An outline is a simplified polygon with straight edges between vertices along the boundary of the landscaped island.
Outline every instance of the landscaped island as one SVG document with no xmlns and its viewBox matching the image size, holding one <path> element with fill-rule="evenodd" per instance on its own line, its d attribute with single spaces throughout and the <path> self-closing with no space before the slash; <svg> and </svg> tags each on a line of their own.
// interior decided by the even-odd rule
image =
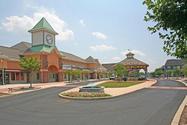
<svg viewBox="0 0 187 125">
<path fill-rule="evenodd" d="M 60 93 L 59 96 L 63 98 L 70 99 L 90 100 L 91 99 L 107 99 L 113 97 L 119 96 L 125 94 L 147 87 L 152 86 L 155 82 L 156 84 L 156 80 L 145 80 L 141 81 L 103 81 L 95 83 L 94 84 L 81 87 L 79 87 L 69 90 Z M 99 88 L 104 89 L 104 91 L 95 91 Z M 80 89 L 84 89 L 82 88 L 90 90 L 88 91 L 84 91 L 84 92 Z"/>
</svg>

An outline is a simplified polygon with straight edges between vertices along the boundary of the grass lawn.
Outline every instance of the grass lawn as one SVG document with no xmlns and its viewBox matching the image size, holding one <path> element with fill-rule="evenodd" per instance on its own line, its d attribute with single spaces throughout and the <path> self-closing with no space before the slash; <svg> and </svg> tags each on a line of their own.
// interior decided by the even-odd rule
<svg viewBox="0 0 187 125">
<path fill-rule="evenodd" d="M 125 81 L 121 82 L 115 81 L 110 81 L 112 82 L 107 82 L 97 85 L 101 87 L 102 86 L 106 88 L 114 88 L 127 87 L 131 86 L 145 82 L 146 81 Z"/>
</svg>

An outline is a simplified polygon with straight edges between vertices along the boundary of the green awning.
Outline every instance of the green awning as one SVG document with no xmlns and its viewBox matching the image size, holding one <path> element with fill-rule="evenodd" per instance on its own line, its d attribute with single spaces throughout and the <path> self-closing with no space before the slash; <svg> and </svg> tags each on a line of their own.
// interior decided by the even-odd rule
<svg viewBox="0 0 187 125">
<path fill-rule="evenodd" d="M 49 53 L 54 49 L 56 48 L 54 47 L 53 47 L 45 45 L 39 45 L 31 47 L 28 51 L 31 52 L 45 52 Z"/>
</svg>

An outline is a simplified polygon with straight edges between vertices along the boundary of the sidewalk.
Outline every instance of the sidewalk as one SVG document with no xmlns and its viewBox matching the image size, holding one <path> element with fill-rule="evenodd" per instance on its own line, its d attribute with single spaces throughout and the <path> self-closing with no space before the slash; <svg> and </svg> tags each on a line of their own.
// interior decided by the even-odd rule
<svg viewBox="0 0 187 125">
<path fill-rule="evenodd" d="M 56 87 L 62 87 L 66 85 L 71 86 L 73 86 L 79 84 L 83 84 L 89 82 L 95 82 L 99 80 L 95 79 L 90 79 L 92 80 L 83 81 L 71 82 L 73 83 L 65 82 L 59 82 L 43 83 L 33 83 L 32 85 L 34 89 L 28 89 L 30 85 L 29 83 L 23 84 L 12 84 L 0 85 L 0 93 L 5 94 L 11 94 L 11 95 L 24 93 L 34 91 L 43 89 L 47 88 Z M 13 89 L 12 90 L 10 93 L 9 89 Z"/>
<path fill-rule="evenodd" d="M 183 78 L 179 80 L 175 80 L 182 83 L 186 86 L 187 86 L 187 78 Z"/>
<path fill-rule="evenodd" d="M 33 83 L 32 85 L 34 89 L 29 89 L 25 90 L 22 88 L 29 88 L 30 84 L 11 84 L 1 85 L 0 88 L 0 93 L 11 94 L 19 94 L 32 91 L 43 89 L 53 87 L 62 87 L 66 85 L 64 82 L 53 82 L 51 83 Z M 10 90 L 11 89 L 14 91 L 10 92 Z M 22 89 L 24 90 L 21 90 Z"/>
<path fill-rule="evenodd" d="M 105 88 L 105 93 L 108 94 L 112 95 L 113 97 L 122 95 L 130 93 L 141 89 L 150 87 L 157 82 L 155 81 L 157 80 L 149 80 L 143 83 L 138 84 L 133 86 L 120 88 Z"/>
</svg>

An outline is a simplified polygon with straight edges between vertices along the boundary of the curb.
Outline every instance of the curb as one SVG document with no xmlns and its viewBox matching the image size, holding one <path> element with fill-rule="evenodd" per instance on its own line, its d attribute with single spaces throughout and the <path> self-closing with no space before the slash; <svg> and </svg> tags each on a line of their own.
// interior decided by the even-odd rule
<svg viewBox="0 0 187 125">
<path fill-rule="evenodd" d="M 183 111 L 185 106 L 187 105 L 187 96 L 186 96 L 181 104 L 178 109 L 171 123 L 171 125 L 178 125 Z"/>
<path fill-rule="evenodd" d="M 187 83 L 186 83 L 181 80 L 174 80 L 183 84 L 187 87 Z"/>
<path fill-rule="evenodd" d="M 6 97 L 13 96 L 10 94 L 6 94 L 1 96 L 0 97 L 1 98 L 5 98 Z"/>
<path fill-rule="evenodd" d="M 113 96 L 99 97 L 73 97 L 61 95 L 63 94 L 63 92 L 58 94 L 59 96 L 59 97 L 66 99 L 73 100 L 100 100 L 109 99 L 113 98 Z"/>
</svg>

